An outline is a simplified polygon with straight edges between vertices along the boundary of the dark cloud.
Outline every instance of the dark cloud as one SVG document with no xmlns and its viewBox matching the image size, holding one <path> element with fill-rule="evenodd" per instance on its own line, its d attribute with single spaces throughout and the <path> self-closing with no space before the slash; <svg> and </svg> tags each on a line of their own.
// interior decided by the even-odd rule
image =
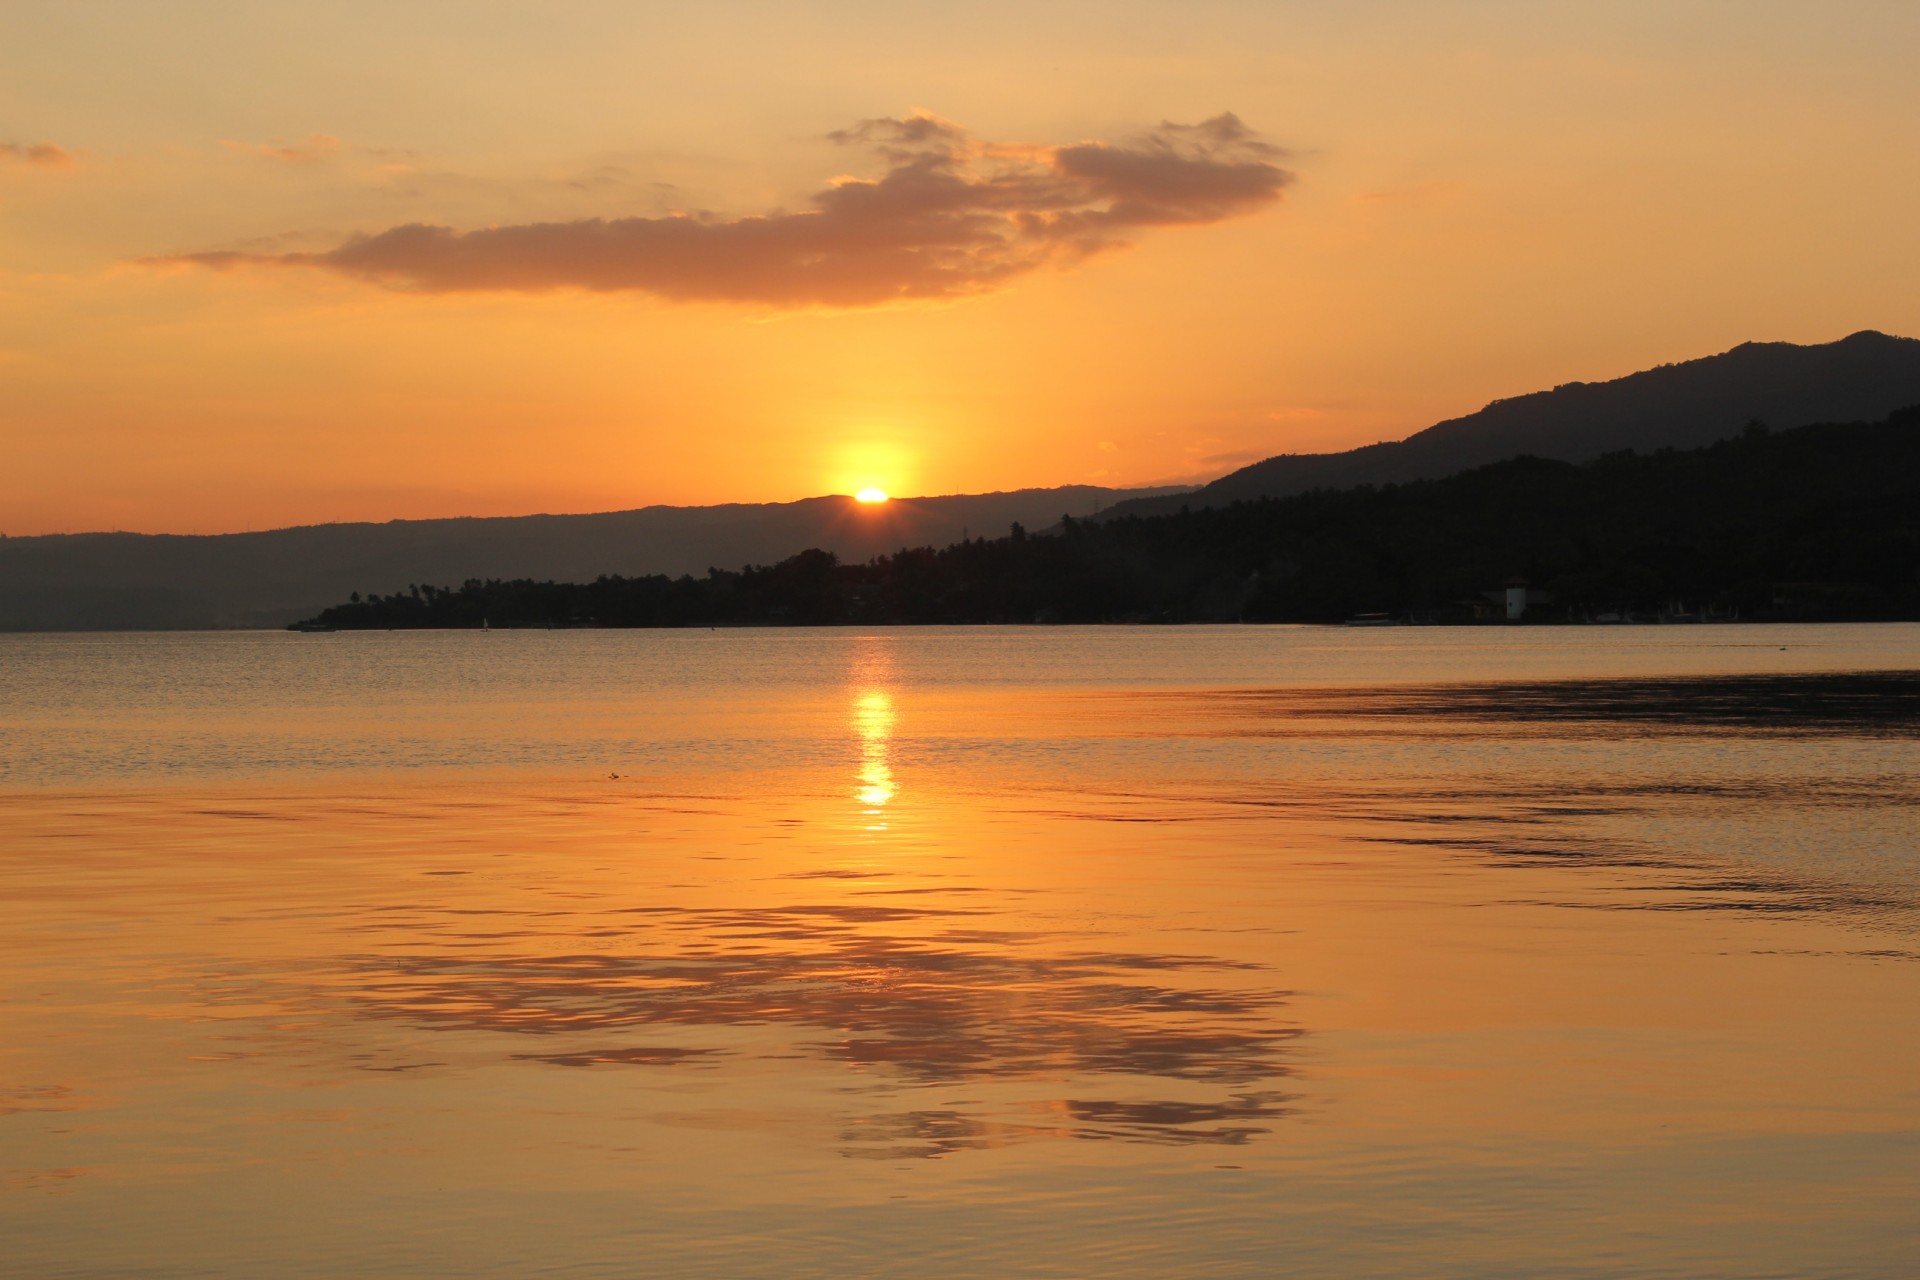
<svg viewBox="0 0 1920 1280">
<path fill-rule="evenodd" d="M 51 143 L 29 144 L 0 143 L 0 162 L 16 161 L 53 168 L 64 168 L 74 164 L 74 156 L 70 151 Z"/>
<path fill-rule="evenodd" d="M 352 239 L 326 252 L 267 254 L 212 252 L 173 258 L 216 268 L 265 265 L 324 269 L 396 288 L 426 291 L 583 289 L 645 292 L 676 300 L 717 300 L 779 306 L 867 306 L 898 300 L 950 298 L 985 291 L 1048 264 L 1072 262 L 1122 245 L 1144 227 L 1203 225 L 1251 213 L 1277 202 L 1293 176 L 1276 162 L 1285 157 L 1229 113 L 1195 124 L 1165 123 L 1134 141 L 1053 147 L 985 142 L 934 116 L 871 119 L 829 135 L 834 144 L 869 151 L 884 167 L 878 177 L 842 178 L 812 196 L 807 209 L 733 218 L 696 214 L 534 223 L 466 230 L 412 223 Z"/>
</svg>

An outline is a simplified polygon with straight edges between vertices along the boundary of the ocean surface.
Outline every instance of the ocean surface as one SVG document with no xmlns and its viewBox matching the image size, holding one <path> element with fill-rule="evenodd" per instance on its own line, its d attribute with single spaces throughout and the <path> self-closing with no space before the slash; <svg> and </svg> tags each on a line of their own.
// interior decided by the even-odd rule
<svg viewBox="0 0 1920 1280">
<path fill-rule="evenodd" d="M 229 1277 L 1914 1277 L 1920 1259 L 1920 626 L 1409 629 L 1246 627 L 0 636 L 0 1277 Z"/>
</svg>

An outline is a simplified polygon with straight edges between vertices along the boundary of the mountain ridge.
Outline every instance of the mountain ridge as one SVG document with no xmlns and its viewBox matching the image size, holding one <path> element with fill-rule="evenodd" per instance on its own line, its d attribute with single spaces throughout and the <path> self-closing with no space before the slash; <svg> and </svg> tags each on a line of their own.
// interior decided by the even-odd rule
<svg viewBox="0 0 1920 1280">
<path fill-rule="evenodd" d="M 1659 365 L 1600 382 L 1567 382 L 1550 389 L 1496 399 L 1472 413 L 1441 421 L 1401 440 L 1380 442 L 1337 453 L 1279 454 L 1241 468 L 1176 499 L 1146 497 L 1114 505 L 1098 518 L 1152 514 L 1262 497 L 1283 497 L 1307 491 L 1435 479 L 1522 455 L 1582 463 L 1614 451 L 1699 447 L 1732 437 L 1754 420 L 1783 431 L 1811 424 L 1875 420 L 1920 401 L 1920 341 L 1863 329 L 1831 343 L 1746 342 L 1714 355 Z"/>
<path fill-rule="evenodd" d="M 895 625 L 1013 623 L 1422 621 L 1436 623 L 1683 621 L 1908 621 L 1920 619 L 1920 418 L 1919 405 L 1872 423 L 1824 423 L 1778 432 L 1756 428 L 1704 447 L 1610 454 L 1583 464 L 1520 456 L 1439 480 L 1311 493 L 1108 521 L 1064 521 L 1056 534 L 975 539 L 943 549 L 915 548 L 854 565 L 808 550 L 769 567 L 683 579 L 601 579 L 591 583 L 479 581 L 339 604 L 315 616 L 306 630 L 518 626 Z"/>
<path fill-rule="evenodd" d="M 704 507 L 651 506 L 615 512 L 443 518 L 306 525 L 265 531 L 203 535 L 104 532 L 0 538 L 0 631 L 278 627 L 353 592 L 392 592 L 416 583 L 491 577 L 593 578 L 604 575 L 704 573 L 709 567 L 769 563 L 812 545 L 858 561 L 903 546 L 1005 532 L 1012 523 L 1046 526 L 1066 515 L 1086 516 L 1119 499 L 1174 490 L 1074 486 L 896 499 L 871 505 L 832 495 L 768 504 L 731 503 Z"/>
<path fill-rule="evenodd" d="M 1500 400 L 1407 437 L 1334 454 L 1282 454 L 1233 472 L 1197 489 L 1116 490 L 1084 485 L 906 499 L 870 506 L 832 495 L 786 503 L 637 508 L 619 512 L 330 524 L 220 535 L 62 534 L 0 539 L 0 631 L 278 627 L 356 592 L 389 594 L 421 583 L 508 579 L 588 582 L 598 577 L 699 574 L 710 568 L 776 563 L 812 547 L 857 562 L 903 547 L 949 545 L 971 534 L 998 535 L 1015 523 L 1043 530 L 1065 517 L 1102 519 L 1224 506 L 1234 501 L 1438 479 L 1519 456 L 1575 463 L 1622 451 L 1696 448 L 1730 438 L 1757 420 L 1784 431 L 1811 424 L 1873 421 L 1920 402 L 1920 341 L 1864 330 L 1829 344 L 1746 343 L 1719 354 L 1659 366 L 1600 383 L 1575 382 Z"/>
</svg>

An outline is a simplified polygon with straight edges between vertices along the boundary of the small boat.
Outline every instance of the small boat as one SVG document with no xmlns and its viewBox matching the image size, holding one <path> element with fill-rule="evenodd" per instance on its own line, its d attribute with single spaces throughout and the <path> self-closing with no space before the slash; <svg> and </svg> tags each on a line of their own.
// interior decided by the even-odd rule
<svg viewBox="0 0 1920 1280">
<path fill-rule="evenodd" d="M 1407 625 L 1386 612 L 1380 613 L 1361 613 L 1345 620 L 1341 625 L 1349 627 L 1371 627 Z"/>
</svg>

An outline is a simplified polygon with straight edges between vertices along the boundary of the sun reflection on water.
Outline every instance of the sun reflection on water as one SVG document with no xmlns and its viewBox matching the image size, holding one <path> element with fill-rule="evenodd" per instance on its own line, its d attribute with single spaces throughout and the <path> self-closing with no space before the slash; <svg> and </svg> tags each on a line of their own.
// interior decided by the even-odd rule
<svg viewBox="0 0 1920 1280">
<path fill-rule="evenodd" d="M 898 791 L 891 762 L 891 740 L 897 718 L 892 690 L 893 666 L 888 637 L 860 637 L 850 679 L 855 693 L 851 717 L 860 752 L 854 793 L 870 831 L 885 831 L 886 806 L 895 799 Z"/>
<path fill-rule="evenodd" d="M 879 817 L 897 792 L 889 757 L 890 738 L 896 717 L 891 696 L 882 690 L 859 694 L 854 707 L 854 724 L 860 738 L 861 761 L 857 776 L 859 785 L 854 792 L 870 817 Z"/>
</svg>

